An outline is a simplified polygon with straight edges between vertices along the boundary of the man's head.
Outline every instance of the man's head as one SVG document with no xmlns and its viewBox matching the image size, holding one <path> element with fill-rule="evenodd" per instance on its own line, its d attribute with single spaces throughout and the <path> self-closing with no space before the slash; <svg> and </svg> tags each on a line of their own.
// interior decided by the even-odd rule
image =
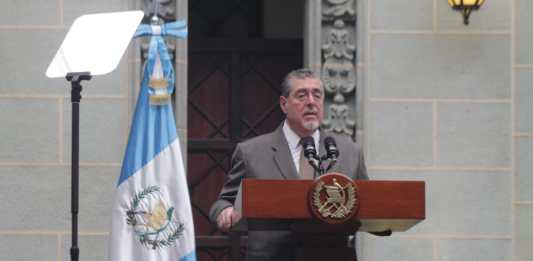
<svg viewBox="0 0 533 261">
<path fill-rule="evenodd" d="M 289 73 L 285 78 L 282 84 L 282 94 L 280 97 L 280 106 L 282 110 L 286 115 L 287 121 L 292 130 L 301 137 L 305 137 L 311 135 L 319 126 L 323 118 L 323 110 L 324 92 L 320 79 L 314 75 L 312 71 L 308 69 L 299 69 Z"/>
</svg>

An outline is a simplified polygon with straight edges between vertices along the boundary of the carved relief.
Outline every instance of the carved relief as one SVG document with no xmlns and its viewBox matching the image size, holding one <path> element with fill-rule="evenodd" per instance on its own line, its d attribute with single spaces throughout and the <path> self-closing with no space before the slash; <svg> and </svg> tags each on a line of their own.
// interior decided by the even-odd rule
<svg viewBox="0 0 533 261">
<path fill-rule="evenodd" d="M 346 25 L 345 21 L 352 21 L 355 19 L 354 0 L 325 0 L 323 8 L 323 27 L 327 28 L 325 36 L 325 43 L 322 47 L 323 60 L 321 76 L 324 83 L 324 88 L 327 96 L 326 105 L 326 118 L 322 124 L 325 129 L 338 133 L 342 133 L 353 136 L 356 125 L 355 117 L 351 116 L 355 106 L 350 107 L 347 103 L 347 98 L 355 97 L 356 77 L 355 59 L 356 51 L 355 44 L 351 41 L 356 37 L 351 37 L 350 32 L 355 32 L 353 23 Z"/>
<path fill-rule="evenodd" d="M 166 21 L 171 21 L 175 20 L 176 2 L 175 0 L 144 0 L 144 6 L 143 10 L 144 10 L 147 17 L 151 17 L 155 13 L 157 13 L 159 17 Z"/>
<path fill-rule="evenodd" d="M 348 20 L 355 20 L 354 0 L 325 0 L 323 10 L 323 20 L 333 20 L 340 17 L 345 16 L 344 18 Z"/>
<path fill-rule="evenodd" d="M 322 76 L 326 93 L 334 94 L 334 103 L 345 103 L 344 95 L 350 93 L 355 89 L 356 79 L 355 68 L 353 62 L 355 54 L 355 46 L 348 42 L 348 32 L 346 29 L 342 20 L 336 20 L 334 26 L 330 31 L 327 43 L 322 48 L 325 61 L 323 65 Z"/>
<path fill-rule="evenodd" d="M 332 131 L 336 133 L 343 133 L 350 136 L 354 134 L 355 125 L 355 121 L 351 118 L 350 113 L 350 107 L 345 104 L 332 104 L 328 106 L 327 111 L 329 115 L 328 119 L 324 120 L 322 124 L 327 130 Z"/>
</svg>

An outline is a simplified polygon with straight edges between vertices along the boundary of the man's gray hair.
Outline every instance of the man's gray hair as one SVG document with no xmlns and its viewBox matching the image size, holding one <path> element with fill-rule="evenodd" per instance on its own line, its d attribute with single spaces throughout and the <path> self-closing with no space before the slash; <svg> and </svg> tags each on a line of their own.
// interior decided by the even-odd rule
<svg viewBox="0 0 533 261">
<path fill-rule="evenodd" d="M 294 70 L 287 74 L 282 82 L 281 87 L 282 87 L 281 91 L 281 95 L 285 97 L 288 97 L 290 93 L 291 89 L 291 80 L 294 79 L 301 79 L 314 78 L 319 79 L 319 77 L 315 76 L 313 71 L 309 69 L 305 68 Z"/>
</svg>

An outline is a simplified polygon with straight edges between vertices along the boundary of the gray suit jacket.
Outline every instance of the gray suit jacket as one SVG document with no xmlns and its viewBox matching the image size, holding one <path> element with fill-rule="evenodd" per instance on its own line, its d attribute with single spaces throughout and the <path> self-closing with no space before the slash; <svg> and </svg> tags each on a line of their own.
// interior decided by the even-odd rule
<svg viewBox="0 0 533 261">
<path fill-rule="evenodd" d="M 216 224 L 216 219 L 222 210 L 233 205 L 242 179 L 246 178 L 269 179 L 299 179 L 290 151 L 287 141 L 283 133 L 282 124 L 274 132 L 259 136 L 238 144 L 232 158 L 232 166 L 227 181 L 222 189 L 218 199 L 210 209 L 210 220 Z M 291 245 L 291 233 L 287 231 L 255 231 L 249 230 L 248 239 L 247 260 L 289 260 L 290 251 L 285 251 L 282 246 Z M 329 172 L 337 172 L 342 173 L 354 179 L 368 179 L 361 146 L 345 136 L 321 131 L 319 155 L 325 155 L 323 139 L 328 136 L 333 137 L 337 144 L 339 155 L 337 163 Z"/>
</svg>

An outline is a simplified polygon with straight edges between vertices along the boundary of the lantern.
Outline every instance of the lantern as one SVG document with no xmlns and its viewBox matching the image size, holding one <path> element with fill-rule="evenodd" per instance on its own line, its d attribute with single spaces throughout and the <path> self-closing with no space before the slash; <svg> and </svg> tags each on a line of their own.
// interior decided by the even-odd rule
<svg viewBox="0 0 533 261">
<path fill-rule="evenodd" d="M 474 10 L 478 10 L 485 1 L 483 0 L 448 0 L 449 5 L 453 8 L 452 9 L 456 10 L 462 13 L 463 17 L 463 21 L 465 25 L 469 25 L 469 17 L 473 9 Z"/>
</svg>

